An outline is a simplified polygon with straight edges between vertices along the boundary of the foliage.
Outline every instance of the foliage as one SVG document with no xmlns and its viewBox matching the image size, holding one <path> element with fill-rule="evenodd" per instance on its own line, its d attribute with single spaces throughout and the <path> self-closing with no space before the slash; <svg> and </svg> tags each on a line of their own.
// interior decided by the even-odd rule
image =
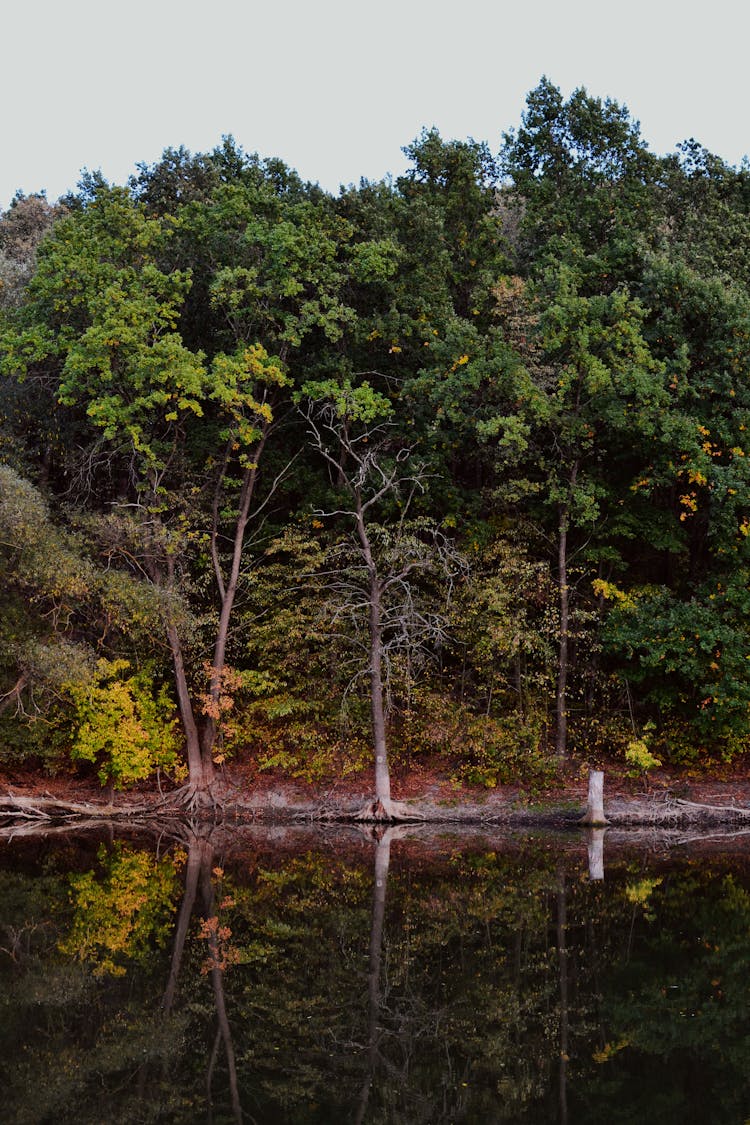
<svg viewBox="0 0 750 1125">
<path fill-rule="evenodd" d="M 148 852 L 117 844 L 109 853 L 103 846 L 99 851 L 100 871 L 71 876 L 71 897 L 74 904 L 74 914 L 70 931 L 60 943 L 61 951 L 91 965 L 95 975 L 124 976 L 129 962 L 147 959 L 154 948 L 163 945 L 169 937 L 178 885 L 177 866 L 171 855 L 158 860 Z"/>
<path fill-rule="evenodd" d="M 651 770 L 661 765 L 661 760 L 652 754 L 644 738 L 631 740 L 628 744 L 625 751 L 625 760 L 631 768 L 629 772 L 631 776 L 644 776 Z"/>
<path fill-rule="evenodd" d="M 694 730 L 693 757 L 702 743 L 714 756 L 718 750 L 727 760 L 743 748 L 750 729 L 750 658 L 744 612 L 749 593 L 743 583 L 736 580 L 729 584 L 701 588 L 689 602 L 680 601 L 669 590 L 648 588 L 631 592 L 628 602 L 619 602 L 610 614 L 605 635 L 609 646 L 628 655 L 627 676 L 640 686 L 644 699 L 655 707 L 655 714 L 668 729 L 671 719 L 688 718 Z M 677 751 L 666 746 L 664 751 L 674 758 Z"/>
<path fill-rule="evenodd" d="M 212 784 L 214 761 L 241 752 L 312 778 L 332 768 L 360 768 L 367 706 L 381 692 L 399 756 L 427 748 L 418 697 L 460 702 L 474 758 L 489 779 L 513 774 L 510 727 L 521 722 L 518 745 L 573 747 L 584 756 L 625 752 L 625 726 L 655 722 L 653 752 L 669 761 L 735 757 L 750 741 L 747 647 L 750 477 L 750 220 L 748 168 L 733 169 L 691 141 L 666 158 L 652 155 L 624 105 L 576 89 L 568 99 L 545 77 L 528 96 L 519 126 L 504 135 L 500 153 L 426 129 L 405 149 L 410 168 L 394 182 L 362 183 L 333 197 L 276 160 L 247 154 L 229 137 L 206 154 L 171 148 L 122 187 L 90 174 L 62 204 L 20 195 L 0 219 L 0 712 L 5 760 L 58 757 L 71 731 L 71 696 L 55 672 L 55 652 L 81 700 L 101 690 L 102 713 L 123 718 L 135 759 L 109 775 L 123 784 L 159 757 L 145 713 L 166 706 L 134 672 L 84 687 L 98 659 L 152 668 L 155 686 L 171 680 L 194 790 Z M 116 760 L 101 725 L 76 720 L 85 758 Z"/>
<path fill-rule="evenodd" d="M 500 718 L 474 713 L 463 705 L 431 695 L 422 701 L 414 721 L 420 732 L 422 745 L 438 752 L 455 778 L 467 784 L 494 788 L 499 785 L 516 784 L 538 786 L 553 782 L 557 772 L 556 762 L 545 752 L 544 741 L 546 719 L 543 713 L 505 712 Z"/>
<path fill-rule="evenodd" d="M 532 556 L 529 548 L 504 536 L 487 540 L 490 529 L 486 526 L 467 529 L 470 570 L 457 590 L 451 609 L 451 623 L 455 642 L 451 645 L 453 660 L 461 660 L 461 678 L 465 695 L 468 690 L 477 701 L 485 701 L 487 713 L 497 715 L 502 709 L 509 708 L 521 712 L 543 708 L 552 683 L 558 626 L 555 608 L 555 592 L 548 565 Z"/>
<path fill-rule="evenodd" d="M 153 683 L 145 670 L 126 676 L 130 667 L 129 662 L 100 660 L 90 683 L 66 685 L 74 707 L 74 733 L 70 753 L 72 759 L 95 763 L 102 784 L 109 783 L 118 788 L 149 777 L 159 768 L 172 773 L 177 763 L 179 739 L 173 705 L 164 686 L 155 691 Z"/>
</svg>

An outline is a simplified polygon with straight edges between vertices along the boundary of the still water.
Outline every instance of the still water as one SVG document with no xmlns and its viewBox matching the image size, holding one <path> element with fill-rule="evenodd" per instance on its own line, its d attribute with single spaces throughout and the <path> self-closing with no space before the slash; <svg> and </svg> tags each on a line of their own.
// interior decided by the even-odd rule
<svg viewBox="0 0 750 1125">
<path fill-rule="evenodd" d="M 695 845 L 606 835 L 603 856 L 584 834 L 507 836 L 388 832 L 377 840 L 349 830 L 257 829 L 169 838 L 42 836 L 0 842 L 0 1121 L 17 1123 L 255 1122 L 259 1125 L 421 1123 L 742 1123 L 750 1117 L 750 857 L 739 841 Z"/>
</svg>

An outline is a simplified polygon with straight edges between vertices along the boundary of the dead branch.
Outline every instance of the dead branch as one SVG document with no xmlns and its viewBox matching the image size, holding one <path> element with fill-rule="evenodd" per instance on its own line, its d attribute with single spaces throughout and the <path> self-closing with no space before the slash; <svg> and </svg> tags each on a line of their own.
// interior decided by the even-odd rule
<svg viewBox="0 0 750 1125">
<path fill-rule="evenodd" d="M 101 804 L 73 802 L 51 797 L 33 797 L 17 796 L 9 792 L 6 796 L 0 796 L 0 819 L 11 818 L 40 821 L 67 820 L 76 818 L 95 819 L 99 821 L 123 818 L 146 817 L 155 815 L 163 808 L 164 802 L 143 805 L 121 804 Z"/>
<path fill-rule="evenodd" d="M 675 798 L 675 803 L 682 806 L 699 810 L 705 810 L 711 812 L 731 813 L 737 816 L 750 816 L 750 808 L 736 805 L 714 805 L 690 801 L 683 799 Z"/>
</svg>

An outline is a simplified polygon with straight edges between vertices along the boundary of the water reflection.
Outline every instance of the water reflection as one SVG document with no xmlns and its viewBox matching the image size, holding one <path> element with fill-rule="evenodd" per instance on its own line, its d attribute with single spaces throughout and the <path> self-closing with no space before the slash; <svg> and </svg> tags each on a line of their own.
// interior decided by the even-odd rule
<svg viewBox="0 0 750 1125">
<path fill-rule="evenodd" d="M 184 837 L 187 847 L 185 887 L 175 927 L 170 971 L 162 1005 L 166 1018 L 172 1014 L 175 1002 L 187 935 L 200 889 L 202 913 L 201 934 L 207 942 L 208 955 L 204 970 L 210 974 L 216 1015 L 216 1029 L 206 1069 L 206 1090 L 209 1123 L 213 1118 L 213 1084 L 219 1052 L 223 1047 L 227 1068 L 232 1117 L 236 1123 L 243 1120 L 234 1047 L 224 990 L 224 971 L 230 959 L 227 944 L 230 934 L 228 927 L 221 927 L 216 898 L 216 881 L 224 872 L 215 865 L 215 849 L 211 829 L 195 829 L 185 831 Z"/>
<path fill-rule="evenodd" d="M 589 878 L 593 881 L 604 880 L 604 848 L 605 828 L 594 828 L 589 830 L 587 834 L 588 840 L 588 858 Z"/>
<path fill-rule="evenodd" d="M 391 845 L 392 841 L 409 837 L 411 830 L 404 826 L 395 826 L 384 829 L 376 827 L 365 831 L 364 836 L 374 842 L 374 866 L 372 916 L 370 929 L 368 993 L 369 1029 L 367 1058 L 368 1066 L 354 1122 L 359 1125 L 365 1121 L 371 1092 L 381 1070 L 388 1075 L 388 1080 L 402 1081 L 404 1076 L 393 1071 L 381 1049 L 381 1040 L 384 1030 L 381 1020 L 382 995 L 381 988 L 381 971 L 383 955 L 383 935 Z"/>
<path fill-rule="evenodd" d="M 750 867 L 743 852 L 658 854 L 624 846 L 600 830 L 561 837 L 441 839 L 427 832 L 421 838 L 402 828 L 359 834 L 186 832 L 172 841 L 31 840 L 6 848 L 0 879 L 0 1044 L 5 1095 L 2 1119 L 11 1122 L 153 1122 L 364 1123 L 551 1122 L 739 1122 L 750 1114 L 748 984 L 750 961 Z"/>
</svg>

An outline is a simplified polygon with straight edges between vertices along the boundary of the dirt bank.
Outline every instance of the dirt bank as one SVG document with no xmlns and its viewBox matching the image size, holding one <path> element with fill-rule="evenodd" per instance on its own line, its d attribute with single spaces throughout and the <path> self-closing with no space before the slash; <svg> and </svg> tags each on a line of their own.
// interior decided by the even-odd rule
<svg viewBox="0 0 750 1125">
<path fill-rule="evenodd" d="M 393 790 L 415 820 L 443 823 L 524 825 L 575 823 L 585 812 L 588 770 L 572 761 L 561 770 L 556 784 L 536 791 L 512 785 L 488 789 L 460 786 L 438 769 L 423 766 L 397 775 Z M 607 820 L 612 826 L 681 826 L 695 824 L 750 824 L 750 780 L 744 771 L 725 772 L 719 777 L 662 772 L 645 783 L 605 769 L 604 809 Z M 251 764 L 222 770 L 210 815 L 225 821 L 279 823 L 351 819 L 372 796 L 371 779 L 365 774 L 345 779 L 331 778 L 312 783 L 291 779 L 279 773 L 259 773 Z M 181 815 L 172 786 L 141 786 L 126 793 L 111 794 L 102 790 L 95 779 L 63 774 L 52 778 L 37 773 L 16 771 L 0 775 L 0 823 L 8 826 L 34 820 L 174 818 Z"/>
</svg>

